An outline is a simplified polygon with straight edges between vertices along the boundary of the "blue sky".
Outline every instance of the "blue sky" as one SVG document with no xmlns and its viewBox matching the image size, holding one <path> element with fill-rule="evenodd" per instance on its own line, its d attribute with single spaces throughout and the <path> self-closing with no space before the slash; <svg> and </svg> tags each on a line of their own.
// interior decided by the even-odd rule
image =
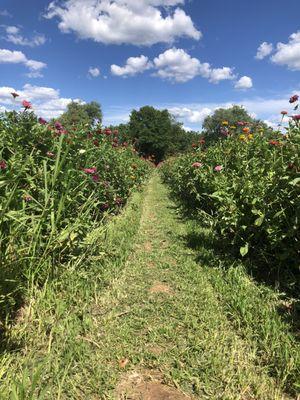
<svg viewBox="0 0 300 400">
<path fill-rule="evenodd" d="M 286 3 L 276 0 L 226 0 L 68 0 L 51 2 L 47 0 L 27 0 L 22 6 L 20 0 L 0 0 L 0 109 L 10 109 L 20 105 L 13 102 L 10 94 L 12 90 L 20 94 L 19 102 L 25 98 L 31 101 L 37 114 L 47 118 L 58 116 L 72 99 L 86 101 L 97 100 L 102 104 L 105 124 L 125 122 L 131 110 L 146 105 L 169 109 L 186 127 L 199 130 L 204 118 L 220 106 L 229 106 L 234 103 L 243 105 L 254 115 L 276 126 L 281 109 L 289 110 L 288 99 L 290 95 L 300 91 L 300 41 L 299 0 L 290 0 Z"/>
</svg>

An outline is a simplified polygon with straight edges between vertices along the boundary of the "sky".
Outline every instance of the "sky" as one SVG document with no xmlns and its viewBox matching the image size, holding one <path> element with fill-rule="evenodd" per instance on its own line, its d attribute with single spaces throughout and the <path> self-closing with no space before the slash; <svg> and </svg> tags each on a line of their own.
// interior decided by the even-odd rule
<svg viewBox="0 0 300 400">
<path fill-rule="evenodd" d="M 213 113 L 218 107 L 229 107 L 233 104 L 243 105 L 253 116 L 263 120 L 274 127 L 278 124 L 281 110 L 292 111 L 288 101 L 291 95 L 300 93 L 300 37 L 299 0 L 284 2 L 277 0 L 61 0 L 54 1 L 43 0 L 0 0 L 0 110 L 20 109 L 22 99 L 30 100 L 37 115 L 46 118 L 56 117 L 65 111 L 68 103 L 73 100 L 83 102 L 98 101 L 102 107 L 105 125 L 127 122 L 131 110 L 147 105 L 169 110 L 186 129 L 200 130 L 205 117 Z M 14 101 L 10 92 L 17 92 L 20 96 Z"/>
</svg>

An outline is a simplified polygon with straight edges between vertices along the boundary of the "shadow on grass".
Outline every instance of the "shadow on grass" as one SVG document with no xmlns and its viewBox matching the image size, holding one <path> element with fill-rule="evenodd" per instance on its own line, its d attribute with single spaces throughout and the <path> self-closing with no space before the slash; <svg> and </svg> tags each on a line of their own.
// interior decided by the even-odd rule
<svg viewBox="0 0 300 400">
<path fill-rule="evenodd" d="M 12 341 L 10 337 L 9 328 L 8 328 L 11 324 L 16 318 L 20 309 L 24 305 L 23 292 L 20 287 L 22 287 L 20 278 L 13 269 L 9 269 L 4 267 L 0 264 L 0 355 L 4 352 L 12 351 L 16 351 L 20 346 L 19 344 Z"/>
<path fill-rule="evenodd" d="M 300 340 L 300 290 L 299 285 L 300 281 L 300 277 L 290 273 L 289 268 L 281 269 L 273 267 L 272 273 L 267 273 L 265 266 L 262 262 L 253 255 L 252 258 L 245 260 L 240 257 L 227 242 L 216 235 L 211 228 L 199 227 L 200 223 L 195 222 L 183 214 L 178 214 L 178 219 L 184 220 L 187 224 L 188 228 L 188 232 L 179 238 L 196 253 L 195 261 L 199 264 L 214 268 L 219 266 L 224 269 L 228 269 L 235 265 L 243 265 L 248 274 L 258 283 L 280 291 L 282 300 L 277 310 L 281 317 L 290 327 L 291 332 L 297 340 Z"/>
</svg>

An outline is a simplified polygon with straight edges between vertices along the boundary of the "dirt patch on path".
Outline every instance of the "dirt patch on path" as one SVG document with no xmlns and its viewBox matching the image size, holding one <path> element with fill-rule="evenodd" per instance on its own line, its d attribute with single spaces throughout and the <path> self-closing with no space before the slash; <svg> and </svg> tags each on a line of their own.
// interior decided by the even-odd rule
<svg viewBox="0 0 300 400">
<path fill-rule="evenodd" d="M 186 400 L 193 400 L 178 390 L 163 383 L 161 374 L 158 372 L 156 373 L 152 371 L 143 375 L 136 372 L 133 372 L 124 377 L 121 383 L 118 385 L 116 393 L 117 395 L 117 400 Z"/>
<path fill-rule="evenodd" d="M 169 295 L 173 295 L 174 294 L 172 289 L 167 285 L 164 284 L 160 282 L 156 282 L 149 290 L 149 293 L 153 294 L 160 293 L 164 293 Z"/>
</svg>

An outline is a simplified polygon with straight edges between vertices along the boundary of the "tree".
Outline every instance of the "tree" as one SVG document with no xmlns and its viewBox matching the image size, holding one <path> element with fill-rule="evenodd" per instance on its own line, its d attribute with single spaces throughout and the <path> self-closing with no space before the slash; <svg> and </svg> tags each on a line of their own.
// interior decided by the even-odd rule
<svg viewBox="0 0 300 400">
<path fill-rule="evenodd" d="M 149 106 L 144 106 L 139 111 L 133 110 L 130 117 L 129 128 L 129 137 L 135 142 L 135 146 L 140 153 L 145 156 L 154 155 L 156 162 L 162 161 L 166 156 L 187 150 L 190 146 L 196 135 L 187 132 L 182 128 L 182 124 L 178 123 L 170 113 L 168 110 L 159 110 Z"/>
<path fill-rule="evenodd" d="M 222 122 L 227 121 L 229 127 L 235 125 L 239 121 L 249 122 L 255 125 L 259 125 L 264 127 L 268 127 L 264 123 L 251 117 L 248 113 L 242 106 L 235 105 L 230 108 L 226 109 L 221 108 L 216 110 L 213 115 L 206 117 L 203 124 L 204 134 L 207 143 L 209 144 L 214 142 L 220 138 L 225 137 L 220 134 L 221 128 L 223 126 Z"/>
<path fill-rule="evenodd" d="M 77 102 L 72 101 L 72 102 L 68 104 L 66 112 L 62 114 L 59 120 L 64 127 L 69 128 L 74 126 L 85 125 L 92 126 L 97 120 L 101 125 L 102 119 L 102 114 L 101 107 L 99 103 L 94 101 L 86 104 L 81 104 Z"/>
</svg>

